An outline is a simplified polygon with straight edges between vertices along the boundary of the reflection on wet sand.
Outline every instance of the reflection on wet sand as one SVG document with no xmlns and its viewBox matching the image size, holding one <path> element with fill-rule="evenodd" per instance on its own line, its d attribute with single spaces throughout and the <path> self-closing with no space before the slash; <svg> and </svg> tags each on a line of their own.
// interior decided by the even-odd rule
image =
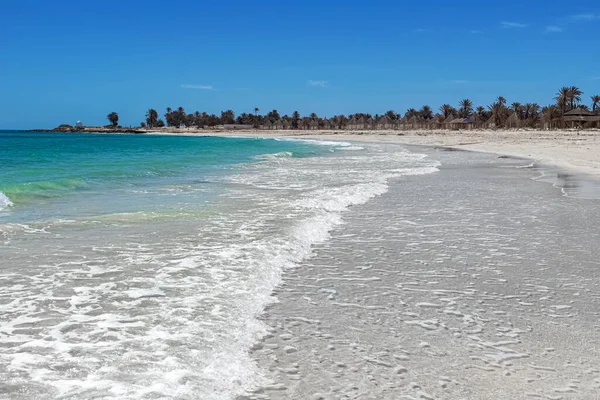
<svg viewBox="0 0 600 400">
<path fill-rule="evenodd" d="M 540 175 L 533 178 L 537 181 L 549 183 L 562 190 L 563 194 L 569 197 L 584 199 L 600 199 L 600 181 L 593 177 L 582 174 L 576 174 L 563 171 L 553 167 L 538 165 L 534 165 L 533 170 Z"/>
</svg>

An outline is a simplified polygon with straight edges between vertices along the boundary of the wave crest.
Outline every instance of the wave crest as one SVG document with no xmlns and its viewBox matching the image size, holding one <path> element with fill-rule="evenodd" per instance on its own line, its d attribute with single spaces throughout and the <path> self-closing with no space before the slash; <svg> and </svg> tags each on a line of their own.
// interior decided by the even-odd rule
<svg viewBox="0 0 600 400">
<path fill-rule="evenodd" d="M 254 158 L 260 160 L 276 160 L 284 158 L 289 158 L 293 157 L 293 153 L 288 151 L 282 151 L 284 152 L 280 152 L 271 154 L 263 154 L 255 156 Z"/>
</svg>

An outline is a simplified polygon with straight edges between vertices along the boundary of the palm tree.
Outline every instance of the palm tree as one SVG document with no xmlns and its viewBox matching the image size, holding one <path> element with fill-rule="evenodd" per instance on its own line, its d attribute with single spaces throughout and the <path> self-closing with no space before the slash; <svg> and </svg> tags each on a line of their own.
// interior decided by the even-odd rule
<svg viewBox="0 0 600 400">
<path fill-rule="evenodd" d="M 516 113 L 519 119 L 522 119 L 523 111 L 523 106 L 518 102 L 513 102 L 510 107 L 511 110 L 515 113 Z"/>
<path fill-rule="evenodd" d="M 472 106 L 472 101 L 468 99 L 464 99 L 459 102 L 460 109 L 459 112 L 460 117 L 463 118 L 467 118 L 472 112 L 473 111 Z"/>
<path fill-rule="evenodd" d="M 486 111 L 485 107 L 480 105 L 475 108 L 475 112 L 477 116 L 479 121 L 482 121 L 487 120 L 490 118 L 490 114 Z"/>
<path fill-rule="evenodd" d="M 233 111 L 233 110 L 228 109 L 230 110 L 222 111 L 221 110 L 220 123 L 223 124 L 233 124 L 235 121 L 235 115 Z"/>
<path fill-rule="evenodd" d="M 116 112 L 112 112 L 107 115 L 107 118 L 113 127 L 119 126 L 118 125 L 118 121 L 119 117 L 117 113 Z"/>
<path fill-rule="evenodd" d="M 281 118 L 279 112 L 275 109 L 265 115 L 270 122 L 274 123 L 280 120 Z"/>
<path fill-rule="evenodd" d="M 592 97 L 591 95 L 592 105 L 592 112 L 596 112 L 596 111 L 600 105 L 600 95 L 593 95 Z"/>
<path fill-rule="evenodd" d="M 560 119 L 562 115 L 561 112 L 560 108 L 556 105 L 555 104 L 551 104 L 551 105 L 543 107 L 541 110 L 541 114 L 542 114 L 546 115 L 549 119 L 551 121 L 558 119 Z"/>
<path fill-rule="evenodd" d="M 572 86 L 568 88 L 568 97 L 570 108 L 571 109 L 572 109 L 576 108 L 577 102 L 578 104 L 581 100 L 581 96 L 583 93 L 580 89 L 575 86 Z"/>
<path fill-rule="evenodd" d="M 417 110 L 413 108 L 409 108 L 406 112 L 405 114 L 405 118 L 408 120 L 414 117 L 414 116 L 418 116 L 418 114 Z"/>
<path fill-rule="evenodd" d="M 494 123 L 497 128 L 503 126 L 508 118 L 508 109 L 505 104 L 506 104 L 506 100 L 500 96 L 492 105 L 488 106 L 489 111 L 491 112 L 494 119 Z"/>
<path fill-rule="evenodd" d="M 294 111 L 292 114 L 292 119 L 291 124 L 294 129 L 298 129 L 299 125 L 299 121 L 301 117 L 298 111 Z"/>
<path fill-rule="evenodd" d="M 385 113 L 385 114 L 390 120 L 395 121 L 393 120 L 398 120 L 400 119 L 400 115 L 395 112 L 396 111 L 390 110 Z"/>
<path fill-rule="evenodd" d="M 180 125 L 186 125 L 186 114 L 184 108 L 180 106 L 177 110 L 175 114 L 176 114 L 175 126 L 178 128 L 182 126 Z"/>
<path fill-rule="evenodd" d="M 156 110 L 151 108 L 150 110 L 149 108 L 146 114 L 146 123 L 149 128 L 152 128 L 156 126 L 158 122 L 158 114 Z"/>
<path fill-rule="evenodd" d="M 440 106 L 439 110 L 443 115 L 445 119 L 454 114 L 455 109 L 449 104 L 442 104 L 444 105 Z"/>
<path fill-rule="evenodd" d="M 568 87 L 563 87 L 559 89 L 559 90 L 556 94 L 555 100 L 557 105 L 561 111 L 562 115 L 566 112 L 566 108 L 568 104 L 569 98 L 570 88 Z"/>
<path fill-rule="evenodd" d="M 421 118 L 427 120 L 432 119 L 433 117 L 433 113 L 431 107 L 427 105 L 424 105 L 418 113 Z"/>
<path fill-rule="evenodd" d="M 523 106 L 524 115 L 524 119 L 534 118 L 534 119 L 538 117 L 539 116 L 540 106 L 536 103 L 528 103 Z"/>
<path fill-rule="evenodd" d="M 530 127 L 535 127 L 536 123 L 540 120 L 540 106 L 536 103 L 527 103 L 522 106 L 522 120 L 526 121 L 526 125 Z"/>
<path fill-rule="evenodd" d="M 256 107 L 254 109 L 255 116 L 257 116 L 258 115 L 259 109 L 260 108 Z"/>
</svg>

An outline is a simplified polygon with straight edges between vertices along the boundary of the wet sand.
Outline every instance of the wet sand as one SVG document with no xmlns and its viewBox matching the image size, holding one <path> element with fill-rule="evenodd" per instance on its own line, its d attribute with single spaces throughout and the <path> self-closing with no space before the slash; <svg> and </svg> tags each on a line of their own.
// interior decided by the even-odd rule
<svg viewBox="0 0 600 400">
<path fill-rule="evenodd" d="M 272 384 L 241 398 L 259 399 L 596 399 L 600 390 L 600 322 L 600 269 L 598 192 L 590 199 L 569 197 L 554 184 L 531 180 L 541 175 L 551 176 L 548 169 L 532 170 L 527 160 L 477 153 L 430 149 L 430 156 L 443 162 L 439 172 L 425 177 L 403 177 L 390 182 L 389 192 L 344 214 L 345 223 L 331 232 L 331 239 L 313 249 L 312 258 L 285 274 L 284 283 L 275 293 L 279 301 L 265 311 L 263 318 L 271 333 L 254 347 L 252 354 Z M 575 186 L 569 195 L 579 194 Z"/>
</svg>

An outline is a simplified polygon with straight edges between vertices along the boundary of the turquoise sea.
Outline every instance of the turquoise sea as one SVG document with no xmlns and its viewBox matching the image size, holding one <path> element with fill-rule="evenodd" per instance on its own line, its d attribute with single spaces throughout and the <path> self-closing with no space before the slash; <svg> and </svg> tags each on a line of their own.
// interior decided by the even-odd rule
<svg viewBox="0 0 600 400">
<path fill-rule="evenodd" d="M 243 138 L 150 136 L 130 135 L 35 133 L 0 131 L 0 212 L 5 211 L 0 216 L 4 221 L 27 223 L 62 217 L 66 218 L 125 212 L 152 212 L 193 211 L 203 204 L 199 199 L 209 201 L 221 191 L 222 178 L 241 164 L 261 161 L 259 156 L 287 152 L 294 157 L 306 157 L 322 154 L 326 151 L 323 147 L 296 142 Z M 193 196 L 172 197 L 173 192 L 194 192 Z"/>
<path fill-rule="evenodd" d="M 0 140 L 0 398 L 22 399 L 53 398 L 68 399 L 115 398 L 230 399 L 269 382 L 248 352 L 258 339 L 267 335 L 267 326 L 258 318 L 275 299 L 272 294 L 287 269 L 301 267 L 315 244 L 328 242 L 331 229 L 344 223 L 344 215 L 351 206 L 365 203 L 387 191 L 390 178 L 435 173 L 439 162 L 399 147 L 310 140 L 129 135 L 32 133 L 3 131 Z"/>
</svg>

